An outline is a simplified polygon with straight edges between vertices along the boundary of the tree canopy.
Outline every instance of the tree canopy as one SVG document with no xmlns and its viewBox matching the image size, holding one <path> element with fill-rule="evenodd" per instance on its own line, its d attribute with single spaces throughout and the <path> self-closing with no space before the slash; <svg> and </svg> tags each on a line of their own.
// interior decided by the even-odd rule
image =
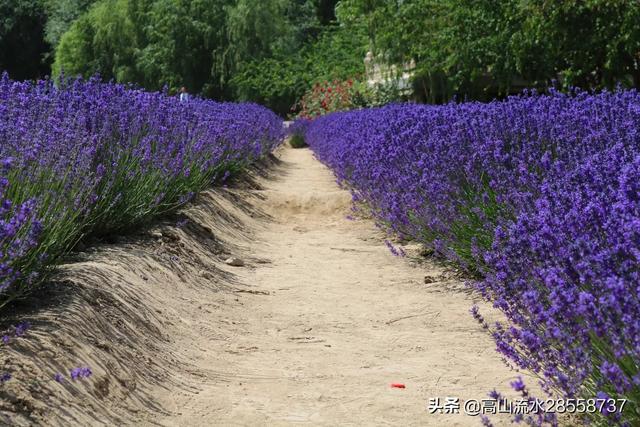
<svg viewBox="0 0 640 427">
<path fill-rule="evenodd" d="M 44 36 L 46 21 L 46 15 L 44 7 L 40 0 L 0 0 L 0 69 L 9 72 L 11 76 L 17 79 L 25 79 L 37 77 L 43 77 L 48 73 L 49 65 L 47 54 L 50 50 L 49 44 L 45 41 Z"/>
<path fill-rule="evenodd" d="M 326 34 L 333 21 L 335 1 L 293 0 L 265 0 L 257 4 L 251 0 L 101 0 L 91 4 L 87 0 L 88 10 L 74 21 L 59 39 L 55 53 L 54 74 L 81 75 L 87 77 L 98 73 L 102 78 L 125 82 L 135 82 L 149 89 L 160 89 L 167 86 L 171 91 L 185 85 L 189 91 L 223 99 L 262 100 L 281 112 L 288 110 L 293 102 L 302 94 L 312 78 L 305 72 L 303 81 L 294 83 L 294 89 L 284 88 L 272 73 L 277 69 L 290 75 L 294 72 L 300 75 L 300 68 L 296 62 L 303 53 L 308 59 L 311 46 L 318 46 L 328 53 L 327 40 L 335 39 Z M 341 52 L 353 61 L 358 54 L 361 62 L 362 48 L 351 52 Z"/>
<path fill-rule="evenodd" d="M 166 87 L 172 92 L 185 85 L 190 92 L 219 99 L 260 101 L 284 115 L 314 84 L 328 80 L 353 78 L 364 73 L 364 58 L 368 49 L 388 65 L 414 63 L 413 80 L 415 99 L 430 102 L 446 102 L 452 98 L 486 100 L 514 93 L 525 87 L 544 88 L 554 85 L 564 90 L 576 86 L 588 89 L 640 86 L 640 2 L 633 0 L 568 0 L 556 3 L 543 0 L 267 0 L 253 0 L 0 0 L 0 67 L 16 79 L 39 78 L 49 74 L 87 77 L 98 74 L 104 79 L 131 82 L 156 91 Z"/>
<path fill-rule="evenodd" d="M 539 0 L 342 0 L 337 10 L 347 19 L 360 19 L 366 22 L 374 49 L 391 61 L 400 63 L 410 59 L 416 60 L 416 83 L 425 98 L 432 101 L 447 99 L 457 95 L 475 99 L 486 99 L 507 94 L 524 86 L 545 88 L 557 81 L 564 88 L 578 86 L 588 89 L 612 88 L 617 84 L 639 87 L 640 81 L 640 2 L 629 0 L 570 0 L 559 2 Z"/>
</svg>

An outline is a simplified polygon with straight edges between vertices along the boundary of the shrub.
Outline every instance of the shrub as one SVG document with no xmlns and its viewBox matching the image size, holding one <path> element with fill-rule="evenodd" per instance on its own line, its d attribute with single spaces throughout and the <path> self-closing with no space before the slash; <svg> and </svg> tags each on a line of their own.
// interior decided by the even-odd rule
<svg viewBox="0 0 640 427">
<path fill-rule="evenodd" d="M 323 29 L 317 39 L 291 51 L 283 52 L 271 57 L 249 62 L 239 69 L 230 80 L 235 95 L 238 99 L 256 101 L 267 106 L 283 116 L 292 112 L 292 108 L 316 82 L 331 81 L 335 79 L 342 80 L 364 72 L 364 58 L 366 53 L 367 39 L 366 34 L 358 27 L 332 26 Z"/>
<path fill-rule="evenodd" d="M 307 119 L 297 119 L 292 123 L 288 129 L 289 143 L 292 148 L 302 148 L 307 146 L 305 141 L 304 134 L 309 125 L 311 121 Z"/>
<path fill-rule="evenodd" d="M 353 79 L 343 81 L 335 80 L 332 82 L 316 83 L 313 88 L 307 91 L 299 103 L 299 110 L 298 117 L 310 119 L 316 117 L 332 112 L 348 110 L 355 107 L 354 99 L 356 92 Z"/>
<path fill-rule="evenodd" d="M 50 82 L 26 83 L 13 82 L 5 75 L 0 81 L 0 294 L 0 307 L 29 290 L 45 279 L 60 258 L 85 236 L 115 233 L 144 223 L 152 218 L 178 208 L 211 183 L 219 181 L 273 149 L 282 140 L 282 122 L 275 114 L 257 105 L 221 103 L 198 99 L 182 102 L 161 93 L 150 93 L 116 84 L 103 84 L 96 81 L 62 81 L 58 88 Z"/>
<path fill-rule="evenodd" d="M 306 132 L 306 140 L 319 158 L 333 169 L 338 178 L 353 191 L 355 200 L 365 200 L 377 219 L 388 230 L 422 242 L 481 275 L 474 287 L 506 315 L 510 323 L 499 322 L 492 328 L 498 349 L 512 364 L 539 374 L 546 390 L 570 397 L 607 397 L 629 399 L 622 413 L 598 412 L 590 415 L 599 425 L 638 424 L 640 403 L 640 184 L 640 95 L 635 90 L 591 95 L 585 93 L 518 96 L 504 102 L 451 104 L 443 106 L 398 105 L 328 115 L 314 120 Z"/>
<path fill-rule="evenodd" d="M 344 111 L 361 108 L 382 106 L 399 101 L 406 100 L 406 96 L 402 94 L 396 81 L 382 82 L 370 87 L 364 79 L 356 77 L 344 81 L 336 80 L 331 82 L 317 83 L 306 93 L 296 106 L 298 110 L 297 117 L 309 119 L 333 112 Z"/>
<path fill-rule="evenodd" d="M 292 148 L 303 148 L 307 146 L 307 145 L 304 139 L 304 136 L 300 134 L 293 134 L 289 140 L 289 144 L 290 144 Z"/>
</svg>

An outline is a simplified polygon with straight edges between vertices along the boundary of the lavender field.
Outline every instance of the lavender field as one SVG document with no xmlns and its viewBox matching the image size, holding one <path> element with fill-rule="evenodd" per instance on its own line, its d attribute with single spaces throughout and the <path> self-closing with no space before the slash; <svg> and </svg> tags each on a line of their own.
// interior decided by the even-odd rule
<svg viewBox="0 0 640 427">
<path fill-rule="evenodd" d="M 471 313 L 493 336 L 498 350 L 511 365 L 537 374 L 546 392 L 567 398 L 628 399 L 622 412 L 604 407 L 581 415 L 597 425 L 638 425 L 640 418 L 640 251 L 640 94 L 634 90 L 591 94 L 585 92 L 540 94 L 531 93 L 485 104 L 473 102 L 435 106 L 403 104 L 331 114 L 316 119 L 306 128 L 305 139 L 318 158 L 333 170 L 340 183 L 350 189 L 359 208 L 373 214 L 379 226 L 402 239 L 418 241 L 465 268 L 478 279 L 468 284 L 506 315 L 508 321 L 488 324 L 476 306 Z M 526 417 L 530 424 L 557 423 L 553 414 Z M 519 381 L 512 383 L 516 391 L 531 399 L 526 385 Z"/>
<path fill-rule="evenodd" d="M 125 85 L 102 83 L 97 80 L 69 80 L 55 84 L 50 81 L 14 82 L 5 75 L 0 79 L 0 163 L 0 307 L 23 295 L 47 278 L 59 260 L 84 238 L 106 236 L 140 226 L 149 220 L 175 210 L 190 200 L 200 191 L 214 183 L 220 183 L 230 175 L 271 152 L 282 140 L 282 120 L 269 110 L 254 104 L 220 103 L 202 99 L 192 99 L 184 103 L 165 94 L 148 92 Z"/>
<path fill-rule="evenodd" d="M 546 426 L 640 427 L 640 1 L 579 0 L 0 0 L 0 426 L 30 427 L 107 426 L 332 426 L 475 427 Z"/>
<path fill-rule="evenodd" d="M 157 243 L 138 242 L 141 251 L 155 250 L 158 258 L 148 259 L 133 251 L 96 251 L 101 299 L 125 297 L 125 308 L 117 317 L 136 327 L 90 327 L 96 337 L 122 332 L 135 344 L 95 354 L 93 339 L 63 323 L 62 331 L 76 341 L 71 359 L 45 358 L 37 372 L 64 386 L 67 377 L 54 367 L 72 363 L 71 382 L 97 375 L 94 385 L 116 376 L 108 367 L 143 351 L 167 363 L 163 371 L 143 363 L 141 383 L 149 385 L 173 368 L 173 352 L 141 343 L 164 330 L 187 337 L 193 327 L 166 329 L 171 320 L 193 310 L 193 304 L 216 300 L 218 281 L 260 288 L 234 290 L 263 296 L 282 291 L 282 283 L 298 283 L 294 296 L 278 298 L 278 309 L 249 304 L 249 312 L 231 314 L 220 308 L 203 317 L 194 311 L 190 323 L 243 325 L 244 319 L 259 316 L 244 348 L 270 348 L 277 340 L 260 341 L 264 320 L 278 313 L 277 326 L 316 321 L 317 314 L 329 309 L 330 317 L 348 325 L 354 316 L 368 320 L 328 337 L 340 349 L 324 368 L 361 378 L 360 364 L 346 369 L 367 348 L 375 366 L 377 354 L 398 343 L 397 330 L 353 345 L 356 336 L 379 333 L 365 327 L 385 316 L 396 316 L 384 324 L 422 316 L 411 311 L 416 300 L 424 307 L 444 307 L 440 338 L 434 339 L 435 326 L 406 323 L 401 334 L 411 343 L 433 343 L 428 354 L 401 360 L 417 374 L 455 354 L 463 354 L 470 341 L 479 349 L 476 367 L 454 369 L 459 378 L 441 386 L 444 391 L 463 380 L 472 399 L 482 392 L 498 400 L 515 393 L 528 401 L 547 398 L 595 399 L 606 404 L 581 411 L 568 420 L 556 411 L 512 415 L 514 421 L 535 425 L 591 424 L 632 426 L 640 422 L 640 269 L 640 94 L 632 90 L 612 92 L 529 93 L 490 103 L 468 102 L 433 106 L 406 103 L 334 113 L 311 120 L 297 120 L 289 127 L 290 145 L 296 149 L 308 144 L 317 159 L 329 167 L 342 187 L 351 191 L 351 200 L 330 181 L 328 171 L 304 149 L 279 150 L 280 165 L 248 187 L 208 196 L 179 222 L 197 227 L 164 231 Z M 45 322 L 46 314 L 12 315 L 15 301 L 36 301 L 68 254 L 87 242 L 138 232 L 173 212 L 184 212 L 198 193 L 225 183 L 229 177 L 275 151 L 285 136 L 282 120 L 268 109 L 254 104 L 220 103 L 197 98 L 181 103 L 177 97 L 94 80 L 14 82 L 5 75 L 0 82 L 1 233 L 0 308 L 13 319 L 26 321 L 5 333 L 2 347 L 13 355 L 3 366 L 2 394 L 37 400 L 21 363 L 36 363 L 24 348 L 55 349 L 58 320 Z M 416 287 L 384 286 L 398 278 L 416 284 L 416 274 L 435 275 L 436 289 L 448 283 L 440 261 L 463 270 L 467 289 L 487 302 L 482 309 L 444 287 L 440 297 Z M 396 256 L 416 242 L 439 256 L 415 269 L 384 252 L 384 244 L 371 243 L 366 221 L 345 214 L 352 201 L 359 218 L 371 217 L 395 244 L 384 241 Z M 233 253 L 244 254 L 254 265 L 233 279 L 214 265 Z M 214 357 L 206 366 L 220 364 L 217 341 L 205 333 L 174 347 L 182 350 L 203 344 Z M 312 362 L 317 357 L 290 347 L 279 361 L 281 371 Z M 512 390 L 505 392 L 500 358 L 528 379 L 513 374 Z M 152 318 L 180 299 L 188 302 L 161 324 Z M 477 321 L 472 339 L 450 328 L 464 319 Z M 110 288 L 109 280 L 137 271 L 136 261 L 147 266 L 134 278 Z M 213 417 L 206 394 L 198 403 L 196 417 Z M 294 342 L 325 343 L 325 339 L 297 335 L 297 326 L 290 329 Z M 64 319 L 74 319 L 81 304 L 62 309 Z M 140 420 L 135 415 L 121 419 L 100 405 L 104 417 L 113 420 Z M 59 394 L 59 407 L 72 404 L 75 394 Z M 488 331 L 499 354 L 489 353 L 483 330 Z M 394 403 L 393 421 L 401 420 L 407 409 Z M 230 231 L 229 225 L 253 230 L 242 238 Z M 89 323 L 105 315 L 101 310 L 81 315 Z M 182 414 L 170 414 L 171 423 L 192 423 Z M 50 421 L 52 414 L 44 410 L 30 421 Z M 246 268 L 245 261 L 233 257 L 224 263 Z M 82 262 L 70 267 L 76 277 L 83 277 Z M 220 383 L 212 379 L 211 394 L 220 395 Z M 504 321 L 495 320 L 490 305 L 502 312 Z M 485 380 L 478 380 L 479 366 L 487 367 Z M 326 419 L 345 416 L 339 411 L 330 411 Z M 256 410 L 250 402 L 245 409 L 253 418 Z M 264 395 L 282 394 L 274 385 Z M 368 287 L 353 284 L 367 276 Z M 371 392 L 372 379 L 359 393 Z M 168 398 L 161 393 L 153 396 L 153 402 Z M 183 360 L 201 360 L 190 352 Z M 22 413 L 13 406 L 2 413 Z M 31 333 L 30 320 L 41 324 Z M 422 404 L 411 400 L 408 411 Z M 269 351 L 259 354 L 269 364 Z M 491 418 L 475 419 L 492 426 Z M 211 232 L 216 245 L 205 242 Z M 239 331 L 222 329 L 235 338 Z M 373 392 L 370 400 L 385 399 Z M 366 267 L 373 255 L 375 268 Z"/>
</svg>

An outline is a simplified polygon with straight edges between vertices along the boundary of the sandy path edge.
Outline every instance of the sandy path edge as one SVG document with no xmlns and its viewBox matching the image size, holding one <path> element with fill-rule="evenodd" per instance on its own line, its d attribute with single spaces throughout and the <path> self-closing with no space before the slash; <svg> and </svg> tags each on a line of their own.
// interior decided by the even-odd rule
<svg viewBox="0 0 640 427">
<path fill-rule="evenodd" d="M 282 149 L 276 154 L 281 160 L 267 169 L 254 169 L 251 179 L 238 188 L 220 189 L 201 194 L 197 204 L 156 226 L 110 244 L 92 248 L 64 267 L 60 280 L 51 286 L 40 303 L 16 309 L 14 320 L 29 320 L 34 326 L 28 337 L 2 348 L 2 369 L 17 373 L 0 392 L 0 424 L 15 425 L 151 425 L 174 426 L 249 425 L 479 425 L 478 417 L 428 414 L 429 397 L 485 398 L 490 388 L 503 388 L 517 375 L 502 364 L 491 339 L 467 313 L 473 301 L 462 283 L 437 263 L 417 257 L 418 247 L 406 246 L 409 258 L 395 258 L 384 245 L 384 237 L 368 219 L 349 220 L 350 195 L 337 187 L 329 170 L 315 160 L 309 150 Z M 49 380 L 54 373 L 79 365 L 90 365 L 96 374 L 87 382 L 59 384 Z M 230 256 L 244 260 L 244 267 L 232 267 L 223 261 Z M 392 381 L 407 384 L 404 390 L 389 388 Z M 425 275 L 435 278 L 433 283 L 424 284 Z M 33 384 L 29 378 L 47 379 Z"/>
</svg>

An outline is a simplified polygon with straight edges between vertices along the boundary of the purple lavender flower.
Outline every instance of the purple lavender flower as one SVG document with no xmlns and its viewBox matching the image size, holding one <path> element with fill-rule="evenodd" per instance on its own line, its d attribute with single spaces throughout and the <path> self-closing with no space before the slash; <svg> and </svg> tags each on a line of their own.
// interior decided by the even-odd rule
<svg viewBox="0 0 640 427">
<path fill-rule="evenodd" d="M 566 397 L 593 398 L 592 383 L 630 399 L 621 420 L 640 424 L 640 412 L 635 395 L 640 376 L 640 272 L 637 268 L 640 258 L 640 92 L 620 90 L 598 94 L 550 92 L 549 96 L 529 93 L 490 103 L 460 103 L 441 106 L 417 105 L 397 105 L 331 114 L 316 119 L 304 129 L 304 138 L 319 159 L 333 170 L 339 184 L 351 190 L 353 200 L 365 203 L 377 223 L 391 233 L 416 240 L 481 277 L 473 285 L 481 296 L 503 312 L 508 320 L 491 330 L 499 351 L 511 365 L 538 373 L 543 379 L 543 390 L 559 392 Z M 471 314 L 481 322 L 477 308 Z"/>
<path fill-rule="evenodd" d="M 31 326 L 29 322 L 22 322 L 17 325 L 16 325 L 14 333 L 16 337 L 20 337 L 24 335 L 25 334 L 27 330 L 29 330 Z"/>
<path fill-rule="evenodd" d="M 78 368 L 73 368 L 70 372 L 70 376 L 72 380 L 76 380 L 90 377 L 92 374 L 92 370 L 88 367 L 76 367 Z"/>
<path fill-rule="evenodd" d="M 481 415 L 481 424 L 486 427 L 493 427 L 493 425 L 489 418 L 485 415 Z"/>
<path fill-rule="evenodd" d="M 72 380 L 76 380 L 80 378 L 81 370 L 81 368 L 73 368 L 70 372 L 70 376 Z"/>
<path fill-rule="evenodd" d="M 603 391 L 598 391 L 596 394 L 596 398 L 598 402 L 597 406 L 599 411 L 608 418 L 615 417 L 617 413 L 615 405 L 610 405 L 609 403 L 613 398 L 607 393 Z"/>
<path fill-rule="evenodd" d="M 384 242 L 387 247 L 394 256 L 398 256 L 400 255 L 396 248 L 394 246 L 390 241 L 385 239 Z"/>
<path fill-rule="evenodd" d="M 503 399 L 503 397 L 501 393 L 494 389 L 488 394 L 492 399 L 499 400 Z"/>
<path fill-rule="evenodd" d="M 0 385 L 4 385 L 5 382 L 9 381 L 12 377 L 10 373 L 4 373 L 0 374 Z"/>
<path fill-rule="evenodd" d="M 526 386 L 523 381 L 521 377 L 518 377 L 517 379 L 511 382 L 510 383 L 510 384 L 514 390 L 519 392 L 523 392 L 526 390 Z"/>
<path fill-rule="evenodd" d="M 41 283 L 51 269 L 84 233 L 105 236 L 139 224 L 174 209 L 214 182 L 218 176 L 238 170 L 263 156 L 283 141 L 282 120 L 269 110 L 254 104 L 220 103 L 201 99 L 185 104 L 177 103 L 165 93 L 151 93 L 121 85 L 101 83 L 99 79 L 62 81 L 56 86 L 52 81 L 30 82 L 14 82 L 4 73 L 0 80 L 0 240 L 0 307 L 10 295 L 18 296 Z"/>
<path fill-rule="evenodd" d="M 471 313 L 475 320 L 476 319 L 480 324 L 484 323 L 484 319 L 480 313 L 479 312 L 479 308 L 478 306 L 474 304 L 470 310 Z"/>
</svg>

